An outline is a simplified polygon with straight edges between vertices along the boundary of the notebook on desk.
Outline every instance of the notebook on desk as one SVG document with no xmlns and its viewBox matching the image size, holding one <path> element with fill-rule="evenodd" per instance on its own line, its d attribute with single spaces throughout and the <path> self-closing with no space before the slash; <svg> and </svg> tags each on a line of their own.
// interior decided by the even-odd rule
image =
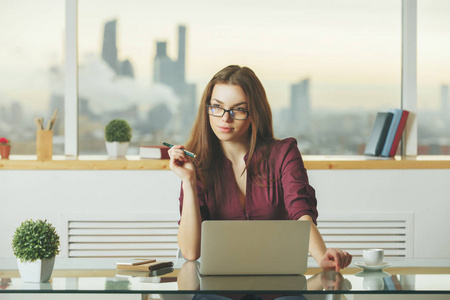
<svg viewBox="0 0 450 300">
<path fill-rule="evenodd" d="M 303 274 L 307 267 L 310 226 L 309 221 L 291 221 L 287 220 L 275 221 L 206 221 L 202 222 L 201 253 L 201 260 L 199 271 L 200 275 L 284 275 Z"/>
</svg>

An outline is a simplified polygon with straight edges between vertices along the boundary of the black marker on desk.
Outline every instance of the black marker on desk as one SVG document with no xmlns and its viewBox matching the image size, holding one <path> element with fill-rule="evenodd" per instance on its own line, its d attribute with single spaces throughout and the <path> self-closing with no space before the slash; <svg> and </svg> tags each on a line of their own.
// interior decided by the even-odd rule
<svg viewBox="0 0 450 300">
<path fill-rule="evenodd" d="M 197 157 L 195 156 L 197 155 L 193 153 L 184 149 L 180 149 L 182 150 L 186 153 L 185 154 L 193 158 Z M 170 148 L 172 148 L 174 145 L 164 142 L 160 142 L 165 146 L 166 146 Z"/>
</svg>

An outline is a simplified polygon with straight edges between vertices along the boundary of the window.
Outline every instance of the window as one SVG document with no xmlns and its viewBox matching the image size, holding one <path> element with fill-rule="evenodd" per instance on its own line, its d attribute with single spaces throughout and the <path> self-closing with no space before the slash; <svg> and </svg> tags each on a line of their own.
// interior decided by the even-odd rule
<svg viewBox="0 0 450 300">
<path fill-rule="evenodd" d="M 0 136 L 8 138 L 12 144 L 11 154 L 36 154 L 36 129 L 34 118 L 44 118 L 44 126 L 49 121 L 55 108 L 58 108 L 60 112 L 54 128 L 54 154 L 64 154 L 64 115 L 63 111 L 64 97 L 64 76 L 63 63 L 64 51 L 63 47 L 64 31 L 64 1 L 55 0 L 35 1 L 26 1 L 4 0 L 0 2 L 0 25 L 1 30 L 0 40 Z"/>
<path fill-rule="evenodd" d="M 183 144 L 188 137 L 203 89 L 213 74 L 228 64 L 246 65 L 255 70 L 265 86 L 273 111 L 276 137 L 297 137 L 302 154 L 361 154 L 367 140 L 376 112 L 400 107 L 401 39 L 401 0 L 281 1 L 231 1 L 225 2 L 171 0 L 163 2 L 142 1 L 70 0 L 78 3 L 79 104 L 78 121 L 80 154 L 105 154 L 103 127 L 113 118 L 127 119 L 134 130 L 130 154 L 137 154 L 138 145 L 157 144 L 162 140 Z M 5 29 L 0 36 L 0 135 L 11 139 L 13 154 L 35 154 L 35 118 L 44 117 L 46 124 L 55 108 L 60 111 L 54 131 L 54 154 L 64 154 L 64 2 L 53 0 L 19 2 L 8 0 L 0 3 L 0 26 Z M 418 76 L 418 154 L 450 154 L 450 96 L 448 40 L 450 4 L 443 0 L 418 0 L 417 72 Z"/>
<path fill-rule="evenodd" d="M 450 155 L 450 17 L 450 2 L 443 0 L 420 0 L 418 3 L 418 24 L 417 28 L 418 34 L 417 38 L 418 44 L 417 48 L 418 100 L 418 154 L 427 155 Z"/>
<path fill-rule="evenodd" d="M 280 138 L 291 136 L 297 137 L 302 154 L 362 154 L 377 111 L 400 107 L 401 69 L 401 1 L 348 1 L 237 1 L 219 2 L 203 0 L 195 1 L 125 1 L 79 0 L 79 138 L 80 154 L 105 154 L 103 129 L 110 119 L 119 118 L 127 120 L 133 128 L 133 137 L 129 154 L 136 154 L 139 144 L 158 144 L 162 139 L 174 143 L 185 143 L 197 112 L 198 102 L 209 79 L 219 70 L 229 64 L 245 65 L 253 69 L 264 84 L 273 110 L 275 134 Z"/>
</svg>

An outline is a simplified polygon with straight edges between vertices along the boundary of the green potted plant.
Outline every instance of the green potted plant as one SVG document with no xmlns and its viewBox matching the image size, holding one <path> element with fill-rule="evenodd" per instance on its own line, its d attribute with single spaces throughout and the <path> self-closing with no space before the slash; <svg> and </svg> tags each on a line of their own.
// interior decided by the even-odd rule
<svg viewBox="0 0 450 300">
<path fill-rule="evenodd" d="M 109 156 L 116 157 L 121 156 L 125 156 L 132 136 L 132 130 L 130 126 L 127 121 L 119 119 L 114 119 L 109 122 L 105 128 L 105 142 L 107 150 Z"/>
<path fill-rule="evenodd" d="M 50 279 L 54 266 L 55 256 L 59 254 L 60 238 L 52 224 L 47 222 L 47 220 L 25 220 L 15 231 L 12 242 L 12 246 L 14 254 L 17 258 L 18 267 L 21 278 L 26 282 L 45 282 Z"/>
</svg>

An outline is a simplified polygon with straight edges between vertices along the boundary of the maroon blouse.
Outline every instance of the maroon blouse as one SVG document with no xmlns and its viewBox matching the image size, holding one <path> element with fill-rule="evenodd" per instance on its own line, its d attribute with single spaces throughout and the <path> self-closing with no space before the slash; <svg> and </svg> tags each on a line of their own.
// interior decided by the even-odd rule
<svg viewBox="0 0 450 300">
<path fill-rule="evenodd" d="M 231 162 L 227 158 L 223 170 L 223 180 L 219 183 L 223 192 L 220 201 L 214 201 L 212 190 L 202 194 L 201 182 L 196 183 L 202 220 L 296 220 L 305 215 L 310 215 L 316 225 L 318 213 L 316 208 L 317 202 L 315 195 L 315 191 L 309 184 L 306 170 L 300 153 L 297 146 L 297 141 L 293 138 L 274 141 L 269 159 L 266 165 L 270 180 L 263 181 L 263 186 L 247 177 L 245 205 L 245 210 L 242 209 L 239 198 L 239 191 L 235 180 Z M 183 198 L 183 191 L 181 187 L 180 202 L 180 215 L 182 214 Z M 256 159 L 260 153 L 255 153 L 252 159 Z M 247 155 L 243 158 L 246 162 Z"/>
</svg>

